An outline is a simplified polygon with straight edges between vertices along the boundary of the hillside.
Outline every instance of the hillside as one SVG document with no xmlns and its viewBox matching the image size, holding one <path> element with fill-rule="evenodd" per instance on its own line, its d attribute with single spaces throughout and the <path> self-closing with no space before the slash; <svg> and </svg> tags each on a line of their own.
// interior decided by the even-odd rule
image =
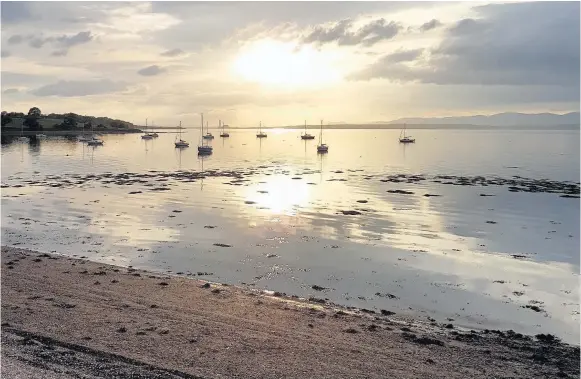
<svg viewBox="0 0 581 379">
<path fill-rule="evenodd" d="M 580 125 L 580 112 L 571 112 L 562 115 L 550 113 L 529 114 L 519 113 L 500 113 L 487 116 L 483 115 L 431 118 L 403 118 L 387 122 L 389 124 L 401 124 L 405 123 L 410 124 L 451 125 L 461 124 L 466 125 L 495 126 L 501 127 L 516 126 L 540 126 L 563 125 Z M 385 122 L 377 122 L 377 124 L 384 124 Z"/>
</svg>

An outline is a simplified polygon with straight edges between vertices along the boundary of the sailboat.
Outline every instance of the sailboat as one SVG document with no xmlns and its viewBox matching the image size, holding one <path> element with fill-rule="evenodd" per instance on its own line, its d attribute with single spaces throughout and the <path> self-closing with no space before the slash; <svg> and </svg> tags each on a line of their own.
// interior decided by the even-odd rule
<svg viewBox="0 0 581 379">
<path fill-rule="evenodd" d="M 323 126 L 323 120 L 321 120 L 321 125 L 319 139 L 319 143 L 317 147 L 317 152 L 320 153 L 327 153 L 328 151 L 328 145 L 324 143 L 323 142 L 322 138 Z"/>
<path fill-rule="evenodd" d="M 158 136 L 159 135 L 155 132 L 151 133 L 149 133 L 153 138 L 157 138 Z M 152 129 L 154 126 L 154 124 L 152 120 Z"/>
<path fill-rule="evenodd" d="M 148 133 L 147 132 L 147 125 L 148 119 L 146 119 L 146 123 L 145 130 L 146 132 L 140 137 L 143 139 L 144 139 L 148 140 L 153 138 L 153 136 Z"/>
<path fill-rule="evenodd" d="M 220 119 L 220 121 L 219 121 L 222 127 L 222 134 L 221 132 L 220 137 L 229 137 L 229 133 L 225 131 L 225 127 L 228 125 L 223 124 Z"/>
<path fill-rule="evenodd" d="M 182 139 L 181 135 L 182 129 L 181 121 L 180 120 L 179 127 L 179 140 L 176 140 L 174 143 L 176 148 L 180 148 L 189 147 L 189 143 Z"/>
<path fill-rule="evenodd" d="M 85 125 L 83 122 L 82 131 L 82 135 L 78 137 L 78 141 L 81 142 L 86 142 L 90 141 L 90 138 L 86 137 L 85 134 Z"/>
<path fill-rule="evenodd" d="M 315 138 L 314 136 L 308 133 L 307 132 L 307 124 L 305 119 L 305 130 L 304 134 L 301 135 L 301 139 L 306 140 L 310 140 Z"/>
<path fill-rule="evenodd" d="M 207 155 L 212 154 L 213 150 L 213 147 L 204 143 L 205 136 L 203 133 L 203 124 L 204 126 L 203 112 L 201 115 L 201 134 L 202 136 L 201 141 L 201 145 L 198 146 L 198 154 L 201 155 Z"/>
<path fill-rule="evenodd" d="M 93 130 L 93 125 L 91 125 L 91 131 L 92 137 L 87 141 L 87 145 L 92 146 L 96 146 L 103 145 L 103 141 L 95 137 Z"/>
<path fill-rule="evenodd" d="M 208 123 L 207 121 L 206 124 L 206 128 L 207 132 L 206 133 L 203 137 L 203 139 L 214 139 L 214 136 L 209 132 Z"/>
<path fill-rule="evenodd" d="M 259 131 L 256 135 L 257 138 L 263 138 L 267 137 L 267 134 L 263 132 L 262 133 L 262 128 L 261 123 L 260 121 L 259 127 Z"/>
<path fill-rule="evenodd" d="M 406 125 L 404 122 L 404 127 L 400 133 L 399 142 L 402 143 L 415 143 L 415 138 L 413 138 L 410 136 L 406 136 Z M 403 138 L 402 136 L 403 133 Z"/>
<path fill-rule="evenodd" d="M 22 123 L 21 126 L 21 134 L 18 138 L 18 141 L 24 142 L 29 140 L 29 138 L 23 135 L 23 131 L 24 123 Z"/>
</svg>

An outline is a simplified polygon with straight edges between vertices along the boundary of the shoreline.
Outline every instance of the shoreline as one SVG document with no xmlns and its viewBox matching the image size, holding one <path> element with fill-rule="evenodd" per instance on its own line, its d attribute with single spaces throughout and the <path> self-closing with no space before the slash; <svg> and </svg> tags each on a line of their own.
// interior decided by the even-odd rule
<svg viewBox="0 0 581 379">
<path fill-rule="evenodd" d="M 51 130 L 27 131 L 13 130 L 9 129 L 7 130 L 3 129 L 1 133 L 3 136 L 12 137 L 17 137 L 21 135 L 26 136 L 35 136 L 38 134 L 43 134 L 47 136 L 78 136 L 83 134 L 83 130 Z M 139 129 L 98 129 L 92 133 L 89 131 L 84 133 L 89 135 L 92 134 L 128 134 L 143 133 L 143 131 Z"/>
<path fill-rule="evenodd" d="M 387 311 L 378 312 L 334 305 L 317 298 L 305 299 L 188 278 L 98 263 L 86 260 L 2 246 L 2 340 L 8 342 L 10 354 L 32 354 L 38 362 L 46 361 L 51 346 L 71 350 L 89 360 L 100 354 L 106 354 L 113 365 L 123 361 L 133 367 L 136 362 L 158 368 L 168 376 L 173 369 L 175 377 L 334 377 L 441 377 L 451 378 L 504 376 L 509 372 L 518 377 L 579 377 L 579 347 L 563 343 L 547 335 L 527 336 L 509 331 L 475 331 L 408 317 L 404 318 Z M 26 351 L 29 347 L 14 341 L 27 338 L 34 341 L 36 352 Z"/>
</svg>

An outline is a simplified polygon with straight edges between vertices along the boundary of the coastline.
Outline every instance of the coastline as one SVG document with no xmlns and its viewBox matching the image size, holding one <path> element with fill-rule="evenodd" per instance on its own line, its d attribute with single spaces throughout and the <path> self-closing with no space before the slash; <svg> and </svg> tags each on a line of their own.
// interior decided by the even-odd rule
<svg viewBox="0 0 581 379">
<path fill-rule="evenodd" d="M 2 246 L 2 359 L 28 355 L 26 360 L 49 371 L 69 369 L 67 362 L 52 359 L 55 347 L 86 361 L 104 359 L 100 364 L 120 370 L 159 370 L 159 376 L 152 375 L 147 377 L 247 377 L 251 378 L 282 377 L 352 378 L 357 377 L 440 378 L 539 377 L 579 377 L 579 347 L 561 343 L 546 335 L 531 337 L 508 331 L 474 331 L 461 329 L 451 324 L 438 324 L 427 319 L 402 317 L 396 314 L 335 306 L 315 297 L 309 300 L 176 276 L 103 264 L 80 259 Z M 116 371 L 90 372 L 96 365 L 75 365 L 75 370 L 88 369 L 83 375 L 99 377 L 116 377 Z"/>
<path fill-rule="evenodd" d="M 24 136 L 34 136 L 38 134 L 44 134 L 47 136 L 77 136 L 83 134 L 83 130 L 48 130 L 48 129 L 36 131 L 23 131 L 12 129 L 2 129 L 2 136 L 20 136 L 21 134 Z M 126 134 L 143 133 L 142 129 L 99 129 L 94 131 L 94 134 Z M 85 134 L 91 134 L 89 130 L 89 133 L 85 132 Z"/>
</svg>

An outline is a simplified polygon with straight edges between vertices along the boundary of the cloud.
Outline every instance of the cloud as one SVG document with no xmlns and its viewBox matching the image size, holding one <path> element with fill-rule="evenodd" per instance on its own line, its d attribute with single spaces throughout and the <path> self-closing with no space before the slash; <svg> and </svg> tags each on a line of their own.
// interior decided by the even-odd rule
<svg viewBox="0 0 581 379">
<path fill-rule="evenodd" d="M 400 63 L 394 64 L 386 56 L 349 77 L 353 80 L 368 80 L 376 78 L 383 78 L 398 82 L 415 82 L 445 85 L 540 85 L 579 86 L 580 49 L 579 44 L 579 3 L 510 3 L 508 4 L 495 4 L 473 8 L 482 17 L 478 19 L 463 19 L 448 29 L 441 43 L 423 58 L 416 61 L 414 65 Z M 526 24 L 519 23 L 523 18 L 527 19 Z"/>
<path fill-rule="evenodd" d="M 45 44 L 51 41 L 51 38 L 48 38 L 37 37 L 30 39 L 29 44 L 30 47 L 38 49 L 42 48 Z"/>
<path fill-rule="evenodd" d="M 32 94 L 42 97 L 48 96 L 69 97 L 78 97 L 113 93 L 125 90 L 127 88 L 127 84 L 123 82 L 115 82 L 105 79 L 100 80 L 74 81 L 61 80 L 56 83 L 43 86 L 37 89 L 32 91 Z"/>
<path fill-rule="evenodd" d="M 11 54 L 9 51 L 8 51 L 1 51 L 1 58 L 6 58 L 12 55 Z"/>
<path fill-rule="evenodd" d="M 68 54 L 68 50 L 64 49 L 65 50 L 59 50 L 55 51 L 50 55 L 53 56 L 57 57 L 66 56 Z"/>
<path fill-rule="evenodd" d="M 23 39 L 29 39 L 29 46 L 38 49 L 42 48 L 45 44 L 49 44 L 67 49 L 72 47 L 78 45 L 90 42 L 94 37 L 90 31 L 86 31 L 84 32 L 80 32 L 76 34 L 70 35 L 62 35 L 57 37 L 51 36 L 52 37 L 34 36 L 20 37 Z"/>
<path fill-rule="evenodd" d="M 5 90 L 2 92 L 5 94 L 11 94 L 20 92 L 19 89 L 15 88 L 9 88 Z"/>
<path fill-rule="evenodd" d="M 432 19 L 431 21 L 427 22 L 420 26 L 419 30 L 422 32 L 425 32 L 436 28 L 442 25 L 442 23 L 436 19 Z"/>
<path fill-rule="evenodd" d="M 397 63 L 402 62 L 413 61 L 417 59 L 422 53 L 424 49 L 418 48 L 420 49 L 404 50 L 400 50 L 382 57 L 380 61 L 383 63 Z"/>
<path fill-rule="evenodd" d="M 162 73 L 166 70 L 156 65 L 152 65 L 141 69 L 138 72 L 139 75 L 146 76 L 154 76 Z"/>
<path fill-rule="evenodd" d="M 90 31 L 86 31 L 84 32 L 80 32 L 74 35 L 69 35 L 71 36 L 64 35 L 56 38 L 56 41 L 62 46 L 69 48 L 81 44 L 89 42 L 94 38 Z"/>
<path fill-rule="evenodd" d="M 175 49 L 168 50 L 160 54 L 163 56 L 169 57 L 173 57 L 178 56 L 184 54 L 184 51 L 178 48 L 173 48 Z"/>
<path fill-rule="evenodd" d="M 329 27 L 321 26 L 317 26 L 307 35 L 302 38 L 302 42 L 306 44 L 313 44 L 322 45 L 335 42 L 340 46 L 351 46 L 360 44 L 369 47 L 383 40 L 388 40 L 396 36 L 402 27 L 398 24 L 394 22 L 387 22 L 383 18 L 373 21 L 361 27 L 355 31 L 350 31 L 353 24 L 350 19 L 342 20 Z"/>
<path fill-rule="evenodd" d="M 8 44 L 14 45 L 19 44 L 24 40 L 24 37 L 21 35 L 16 34 L 18 35 L 13 35 L 7 40 Z"/>
<path fill-rule="evenodd" d="M 29 19 L 33 16 L 29 10 L 28 6 L 25 2 L 15 1 L 2 1 L 0 4 L 0 11 L 2 24 L 14 24 Z"/>
</svg>

